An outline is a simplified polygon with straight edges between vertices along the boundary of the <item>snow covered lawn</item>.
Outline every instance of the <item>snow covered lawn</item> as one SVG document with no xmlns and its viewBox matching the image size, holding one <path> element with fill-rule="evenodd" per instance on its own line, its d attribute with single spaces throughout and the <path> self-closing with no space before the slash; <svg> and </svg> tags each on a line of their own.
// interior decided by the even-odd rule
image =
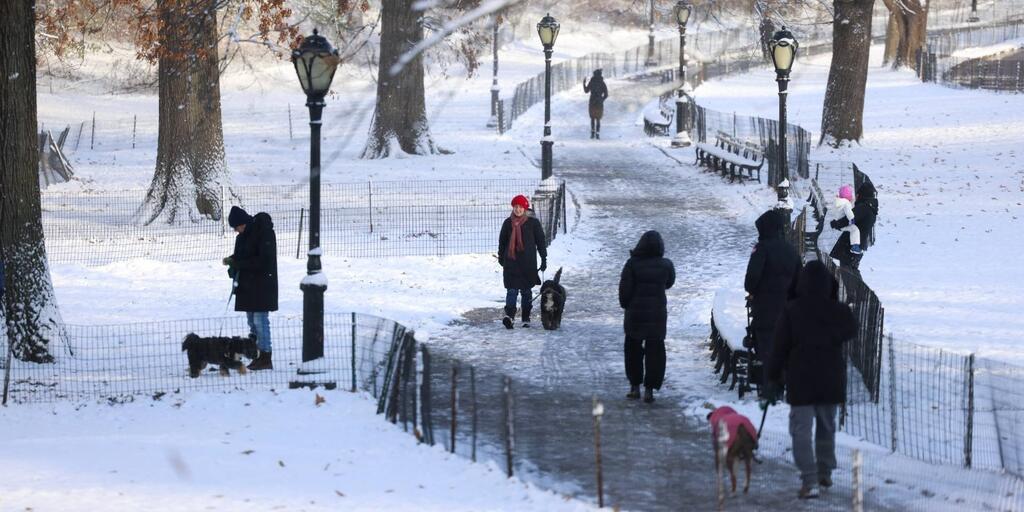
<svg viewBox="0 0 1024 512">
<path fill-rule="evenodd" d="M 189 511 L 202 510 L 304 510 L 308 511 L 365 510 L 469 511 L 474 510 L 588 510 L 594 507 L 504 476 L 503 470 L 491 464 L 475 464 L 462 457 L 446 453 L 441 446 L 418 445 L 412 435 L 372 414 L 377 403 L 363 394 L 313 391 L 170 394 L 155 402 L 147 398 L 125 405 L 88 404 L 24 405 L 0 409 L 0 510 L 62 511 L 135 510 Z"/>
</svg>

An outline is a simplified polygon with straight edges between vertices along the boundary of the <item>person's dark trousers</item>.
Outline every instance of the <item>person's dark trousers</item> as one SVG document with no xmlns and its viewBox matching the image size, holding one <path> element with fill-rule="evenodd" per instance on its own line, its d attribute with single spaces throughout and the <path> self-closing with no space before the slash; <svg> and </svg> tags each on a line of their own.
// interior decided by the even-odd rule
<svg viewBox="0 0 1024 512">
<path fill-rule="evenodd" d="M 773 343 L 774 329 L 755 329 L 754 333 L 756 345 L 756 357 L 763 363 L 770 355 Z"/>
<path fill-rule="evenodd" d="M 792 452 L 795 463 L 799 471 L 802 484 L 806 487 L 812 487 L 825 478 L 831 480 L 831 475 L 837 464 L 835 453 L 835 425 L 838 404 L 820 404 L 818 405 L 790 406 L 789 429 L 792 439 Z"/>
<path fill-rule="evenodd" d="M 644 387 L 660 389 L 664 379 L 666 363 L 666 353 L 663 339 L 653 340 L 645 340 L 633 338 L 626 336 L 624 347 L 626 375 L 631 385 L 638 386 L 643 383 Z"/>
<path fill-rule="evenodd" d="M 521 294 L 521 308 L 523 321 L 529 321 L 532 308 L 532 288 L 528 289 L 519 289 L 509 288 L 506 295 L 505 314 L 510 317 L 514 317 L 516 313 L 516 297 Z"/>
</svg>

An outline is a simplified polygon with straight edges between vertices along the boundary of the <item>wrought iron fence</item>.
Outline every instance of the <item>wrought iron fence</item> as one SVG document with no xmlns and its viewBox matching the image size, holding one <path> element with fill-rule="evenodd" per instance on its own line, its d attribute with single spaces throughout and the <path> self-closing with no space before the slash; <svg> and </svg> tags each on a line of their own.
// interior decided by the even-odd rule
<svg viewBox="0 0 1024 512">
<path fill-rule="evenodd" d="M 546 229 L 549 241 L 555 237 L 564 209 L 565 183 L 557 182 L 550 194 L 537 194 L 537 180 L 420 180 L 413 182 L 373 182 L 322 184 L 321 245 L 325 250 L 352 257 L 437 256 L 495 251 L 498 227 L 509 212 L 508 198 L 520 193 L 535 198 L 538 207 L 533 210 Z M 145 189 L 80 192 L 42 192 L 44 232 L 50 261 L 62 263 L 102 264 L 134 258 L 180 261 L 210 260 L 232 253 L 234 233 L 226 224 L 226 213 L 219 220 L 141 225 L 135 213 L 146 195 Z M 233 205 L 243 206 L 251 213 L 262 211 L 269 213 L 274 221 L 279 254 L 302 256 L 308 241 L 308 184 L 234 187 L 220 191 L 225 212 Z"/>
</svg>

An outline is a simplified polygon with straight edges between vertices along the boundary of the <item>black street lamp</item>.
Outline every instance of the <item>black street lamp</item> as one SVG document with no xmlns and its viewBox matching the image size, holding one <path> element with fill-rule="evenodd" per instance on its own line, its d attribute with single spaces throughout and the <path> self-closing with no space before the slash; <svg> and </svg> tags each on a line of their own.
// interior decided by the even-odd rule
<svg viewBox="0 0 1024 512">
<path fill-rule="evenodd" d="M 778 201 L 777 207 L 792 211 L 792 206 L 788 196 L 789 183 L 788 178 L 788 171 L 786 133 L 786 100 L 788 93 L 787 89 L 791 70 L 797 54 L 798 43 L 794 36 L 783 26 L 781 30 L 775 33 L 770 43 L 771 54 L 777 75 L 779 93 L 778 154 L 778 165 L 781 173 L 779 182 L 776 186 Z"/>
<path fill-rule="evenodd" d="M 493 20 L 493 79 L 491 89 L 491 117 L 487 124 L 487 128 L 495 128 L 498 124 L 498 106 L 500 89 L 498 85 L 498 60 L 499 30 L 500 16 L 496 13 Z"/>
<path fill-rule="evenodd" d="M 552 176 L 552 151 L 553 141 L 551 137 L 550 116 L 551 81 L 551 60 L 554 44 L 558 36 L 560 24 L 548 13 L 537 25 L 539 37 L 544 48 L 545 60 L 545 105 L 543 137 L 541 142 L 542 150 L 542 180 L 546 180 Z"/>
<path fill-rule="evenodd" d="M 324 293 L 327 288 L 327 280 L 322 272 L 320 238 L 320 139 L 322 111 L 325 105 L 324 101 L 339 62 L 338 52 L 314 28 L 313 35 L 304 38 L 299 47 L 292 51 L 292 59 L 302 88 L 307 97 L 306 105 L 309 109 L 311 134 L 310 173 L 309 249 L 307 263 L 307 273 L 300 285 L 303 295 L 303 336 L 302 357 L 303 363 L 323 358 L 324 352 Z M 299 374 L 321 373 L 320 369 L 299 367 Z"/>
<path fill-rule="evenodd" d="M 688 0 L 678 0 L 674 10 L 675 17 L 678 24 L 680 36 L 679 57 L 679 73 L 681 82 L 676 101 L 676 125 L 677 133 L 671 144 L 674 147 L 686 147 L 691 145 L 691 140 L 688 133 L 691 115 L 690 110 L 692 99 L 690 93 L 692 89 L 687 82 L 687 71 L 685 55 L 685 42 L 686 26 L 692 10 L 692 6 Z"/>
<path fill-rule="evenodd" d="M 654 0 L 650 0 L 648 5 L 649 9 L 649 17 L 648 21 L 649 25 L 649 38 L 648 55 L 645 63 L 645 67 L 652 67 L 657 66 L 657 61 L 655 58 L 655 11 Z"/>
</svg>

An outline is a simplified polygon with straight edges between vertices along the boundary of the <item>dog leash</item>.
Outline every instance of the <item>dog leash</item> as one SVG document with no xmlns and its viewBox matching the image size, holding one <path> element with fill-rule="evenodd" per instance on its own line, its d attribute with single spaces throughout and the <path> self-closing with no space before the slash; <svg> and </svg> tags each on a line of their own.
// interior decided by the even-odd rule
<svg viewBox="0 0 1024 512">
<path fill-rule="evenodd" d="M 222 314 L 220 325 L 218 331 L 218 337 L 222 336 L 223 327 L 226 319 L 226 315 L 232 299 L 235 294 L 236 289 L 237 285 L 237 274 L 236 277 L 232 278 L 232 284 L 231 291 L 227 300 L 224 311 Z"/>
</svg>

